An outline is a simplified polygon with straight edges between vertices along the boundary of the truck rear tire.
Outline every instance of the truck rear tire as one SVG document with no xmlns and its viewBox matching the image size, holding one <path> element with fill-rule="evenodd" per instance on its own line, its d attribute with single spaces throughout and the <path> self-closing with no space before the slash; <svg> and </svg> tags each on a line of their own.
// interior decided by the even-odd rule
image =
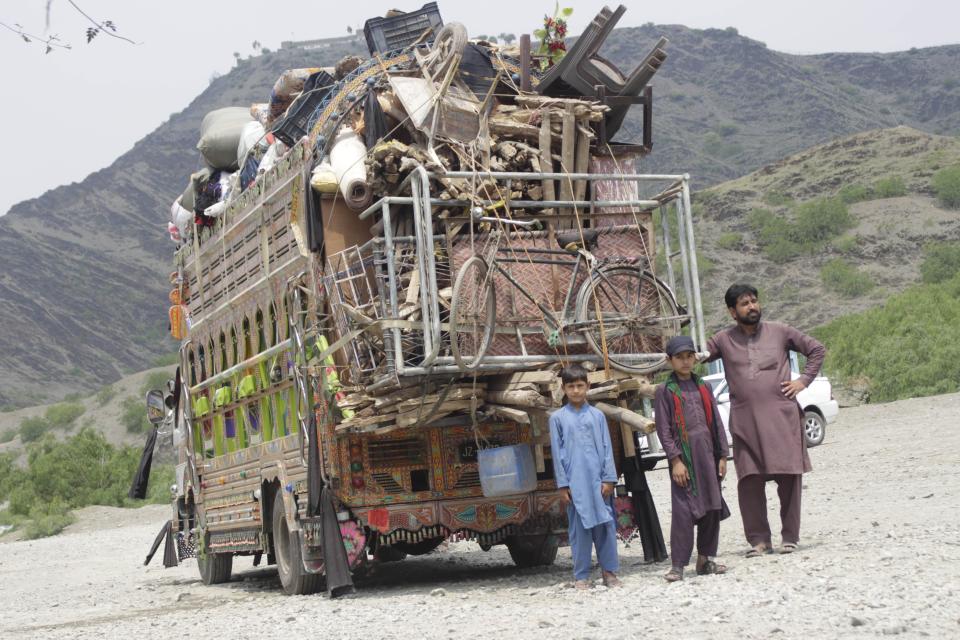
<svg viewBox="0 0 960 640">
<path fill-rule="evenodd" d="M 278 572 L 284 592 L 290 595 L 304 595 L 316 593 L 323 589 L 323 575 L 310 573 L 304 570 L 300 545 L 299 536 L 290 531 L 287 523 L 282 490 L 278 490 L 275 496 L 272 514 L 273 518 L 272 536 Z"/>
<path fill-rule="evenodd" d="M 207 551 L 197 557 L 197 562 L 202 582 L 206 585 L 221 584 L 229 581 L 232 573 L 232 563 L 233 557 L 232 553 L 218 553 Z"/>
<path fill-rule="evenodd" d="M 557 536 L 546 534 L 541 535 L 520 535 L 507 538 L 506 543 L 510 555 L 516 566 L 521 567 L 548 566 L 553 564 L 557 555 L 559 544 L 559 540 Z"/>
</svg>

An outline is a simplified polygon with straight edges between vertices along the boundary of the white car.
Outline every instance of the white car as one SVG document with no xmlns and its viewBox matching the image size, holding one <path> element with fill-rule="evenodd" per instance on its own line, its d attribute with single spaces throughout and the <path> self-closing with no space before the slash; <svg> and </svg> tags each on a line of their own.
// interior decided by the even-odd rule
<svg viewBox="0 0 960 640">
<path fill-rule="evenodd" d="M 833 397 L 831 383 L 826 376 L 818 376 L 809 386 L 797 395 L 797 399 L 804 412 L 804 432 L 808 448 L 818 445 L 824 440 L 826 426 L 835 420 L 839 412 L 839 405 Z M 704 376 L 705 381 L 710 384 L 718 404 L 718 409 L 724 424 L 728 443 L 733 443 L 729 428 L 730 402 L 729 388 L 723 372 Z M 792 379 L 798 378 L 799 374 L 793 372 Z"/>
</svg>

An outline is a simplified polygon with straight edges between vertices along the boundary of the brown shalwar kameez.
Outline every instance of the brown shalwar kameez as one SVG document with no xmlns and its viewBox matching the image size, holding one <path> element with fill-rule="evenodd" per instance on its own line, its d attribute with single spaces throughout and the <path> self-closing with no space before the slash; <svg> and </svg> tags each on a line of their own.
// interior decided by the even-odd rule
<svg viewBox="0 0 960 640">
<path fill-rule="evenodd" d="M 671 480 L 672 509 L 670 542 L 673 567 L 679 569 L 688 565 L 694 545 L 694 525 L 697 529 L 696 546 L 700 555 L 710 557 L 717 555 L 721 515 L 723 505 L 717 463 L 719 458 L 728 456 L 728 448 L 716 404 L 712 403 L 714 434 L 710 431 L 702 399 L 696 381 L 691 380 L 677 380 L 683 399 L 683 411 L 697 486 L 696 496 L 690 487 L 681 487 Z M 682 457 L 681 442 L 674 426 L 675 405 L 671 393 L 662 385 L 658 385 L 655 395 L 655 412 L 657 432 L 665 454 L 669 460 Z"/>
<path fill-rule="evenodd" d="M 803 433 L 803 413 L 796 399 L 786 398 L 781 389 L 781 383 L 790 381 L 789 350 L 806 355 L 807 363 L 800 378 L 808 387 L 818 373 L 825 355 L 823 344 L 786 324 L 760 321 L 753 335 L 748 335 L 738 325 L 716 333 L 707 343 L 711 361 L 722 357 L 731 400 L 730 429 L 733 440 L 733 455 L 738 477 L 739 503 L 747 541 L 754 546 L 771 543 L 766 511 L 765 483 L 769 480 L 777 481 L 781 502 L 782 542 L 798 543 L 799 534 L 802 473 L 812 470 Z"/>
</svg>

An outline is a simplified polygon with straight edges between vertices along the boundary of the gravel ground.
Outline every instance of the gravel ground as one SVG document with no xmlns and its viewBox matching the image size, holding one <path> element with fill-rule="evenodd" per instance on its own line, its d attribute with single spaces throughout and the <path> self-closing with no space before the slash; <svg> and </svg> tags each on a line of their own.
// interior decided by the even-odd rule
<svg viewBox="0 0 960 640">
<path fill-rule="evenodd" d="M 286 637 L 443 638 L 523 636 L 527 638 L 735 638 L 960 637 L 960 429 L 960 394 L 845 409 L 828 431 L 826 443 L 810 451 L 816 471 L 806 476 L 801 550 L 791 555 L 746 559 L 732 473 L 725 490 L 735 514 L 721 526 L 721 559 L 730 569 L 726 576 L 693 577 L 670 586 L 660 578 L 668 566 L 644 564 L 639 544 L 621 548 L 623 589 L 577 592 L 570 588 L 571 561 L 568 549 L 562 549 L 554 567 L 531 570 L 515 570 L 503 546 L 485 553 L 472 543 L 453 543 L 441 552 L 386 565 L 359 582 L 357 595 L 332 601 L 322 596 L 284 597 L 273 568 L 253 568 L 247 558 L 237 563 L 232 583 L 208 588 L 200 583 L 194 561 L 164 571 L 158 555 L 151 567 L 142 567 L 143 556 L 168 513 L 164 506 L 125 511 L 98 507 L 82 510 L 78 523 L 56 538 L 0 544 L 0 636 L 15 638 L 264 638 L 282 632 Z M 669 526 L 668 475 L 660 469 L 650 478 L 664 528 Z M 771 523 L 777 522 L 775 490 L 769 487 Z"/>
</svg>

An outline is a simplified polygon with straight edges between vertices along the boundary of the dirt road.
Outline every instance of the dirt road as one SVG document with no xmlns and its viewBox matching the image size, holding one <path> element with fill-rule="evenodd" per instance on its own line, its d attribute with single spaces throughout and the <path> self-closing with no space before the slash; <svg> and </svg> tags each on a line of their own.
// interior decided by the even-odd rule
<svg viewBox="0 0 960 640">
<path fill-rule="evenodd" d="M 49 539 L 0 544 L 0 636 L 15 638 L 185 638 L 198 639 L 297 637 L 406 638 L 765 638 L 960 637 L 960 394 L 845 409 L 821 446 L 810 451 L 816 471 L 806 476 L 801 550 L 792 555 L 746 559 L 733 479 L 724 488 L 735 514 L 722 525 L 720 554 L 731 570 L 724 576 L 693 577 L 672 586 L 660 579 L 667 566 L 644 564 L 638 543 L 621 550 L 625 588 L 581 593 L 570 589 L 570 550 L 562 548 L 555 567 L 533 570 L 515 570 L 503 546 L 486 553 L 471 543 L 452 544 L 443 552 L 382 566 L 376 574 L 359 582 L 357 595 L 332 601 L 322 596 L 286 597 L 280 593 L 275 571 L 237 562 L 233 582 L 212 588 L 201 585 L 193 560 L 175 569 L 162 570 L 159 557 L 147 568 L 140 563 L 168 511 L 162 506 L 136 510 L 88 508 L 65 534 Z M 659 470 L 650 478 L 664 528 L 669 526 L 668 474 Z M 778 521 L 772 499 L 771 522 Z"/>
</svg>

